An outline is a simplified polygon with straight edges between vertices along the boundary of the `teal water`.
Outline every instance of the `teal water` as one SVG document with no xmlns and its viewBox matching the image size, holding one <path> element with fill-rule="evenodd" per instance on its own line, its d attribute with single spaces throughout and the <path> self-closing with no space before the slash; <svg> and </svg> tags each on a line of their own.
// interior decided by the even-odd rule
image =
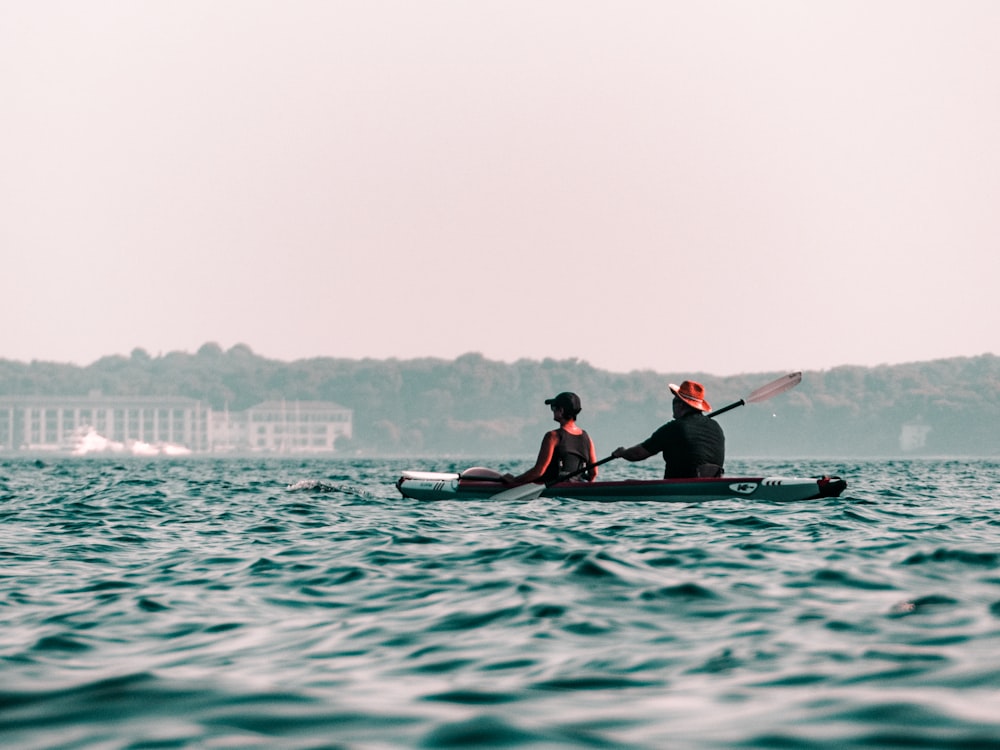
<svg viewBox="0 0 1000 750">
<path fill-rule="evenodd" d="M 728 501 L 698 505 L 576 502 L 549 498 L 514 504 L 419 502 L 400 498 L 392 483 L 402 469 L 451 470 L 492 462 L 143 459 L 0 460 L 0 748 L 797 748 L 1000 748 L 1000 461 L 747 462 L 726 466 L 730 474 L 841 475 L 850 482 L 845 497 L 795 504 Z M 655 476 L 661 467 L 652 462 L 607 466 L 603 477 Z"/>
</svg>

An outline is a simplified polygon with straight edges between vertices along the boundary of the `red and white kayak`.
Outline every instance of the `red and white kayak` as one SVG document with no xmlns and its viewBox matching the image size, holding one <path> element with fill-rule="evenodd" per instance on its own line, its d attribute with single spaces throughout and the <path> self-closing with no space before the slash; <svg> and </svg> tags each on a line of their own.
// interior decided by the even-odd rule
<svg viewBox="0 0 1000 750">
<path fill-rule="evenodd" d="M 738 498 L 778 502 L 792 502 L 840 496 L 847 486 L 846 481 L 836 476 L 809 477 L 735 477 L 579 482 L 565 482 L 546 487 L 539 493 L 544 497 L 557 497 L 586 501 L 608 502 L 621 501 L 645 501 L 693 503 Z M 460 473 L 404 471 L 395 484 L 403 496 L 419 500 L 487 500 L 506 489 L 497 472 L 476 466 Z"/>
</svg>

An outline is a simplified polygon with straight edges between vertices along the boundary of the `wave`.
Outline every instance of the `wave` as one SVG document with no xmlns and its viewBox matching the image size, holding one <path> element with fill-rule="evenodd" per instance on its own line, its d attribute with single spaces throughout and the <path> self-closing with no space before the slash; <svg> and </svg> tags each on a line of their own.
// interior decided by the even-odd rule
<svg viewBox="0 0 1000 750">
<path fill-rule="evenodd" d="M 138 440 L 130 440 L 123 442 L 112 440 L 100 434 L 94 428 L 88 428 L 75 434 L 70 441 L 69 450 L 70 455 L 79 456 L 97 454 L 124 454 L 136 456 L 151 456 L 162 455 L 171 457 L 189 455 L 193 452 L 187 446 L 164 442 L 153 444 Z"/>
</svg>

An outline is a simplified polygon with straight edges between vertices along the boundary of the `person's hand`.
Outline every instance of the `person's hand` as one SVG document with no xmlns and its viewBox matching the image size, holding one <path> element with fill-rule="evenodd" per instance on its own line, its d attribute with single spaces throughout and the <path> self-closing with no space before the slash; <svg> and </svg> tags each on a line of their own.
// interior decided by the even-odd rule
<svg viewBox="0 0 1000 750">
<path fill-rule="evenodd" d="M 621 458 L 624 454 L 626 452 L 626 448 L 622 446 L 618 446 L 611 454 L 613 458 Z"/>
<path fill-rule="evenodd" d="M 514 477 L 511 473 L 507 473 L 502 475 L 501 480 L 503 484 L 509 486 L 514 484 Z"/>
</svg>

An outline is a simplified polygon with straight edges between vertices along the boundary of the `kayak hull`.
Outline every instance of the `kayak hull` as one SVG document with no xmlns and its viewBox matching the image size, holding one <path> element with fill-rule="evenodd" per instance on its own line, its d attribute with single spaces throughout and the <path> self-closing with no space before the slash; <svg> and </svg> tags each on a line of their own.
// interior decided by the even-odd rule
<svg viewBox="0 0 1000 750">
<path fill-rule="evenodd" d="M 836 476 L 811 477 L 737 477 L 577 482 L 566 482 L 544 488 L 540 496 L 599 502 L 640 501 L 694 503 L 738 498 L 780 502 L 792 502 L 840 496 L 846 487 L 846 481 Z M 450 500 L 487 500 L 508 488 L 495 473 L 476 469 L 460 473 L 404 471 L 395 484 L 404 497 L 427 501 Z"/>
</svg>

